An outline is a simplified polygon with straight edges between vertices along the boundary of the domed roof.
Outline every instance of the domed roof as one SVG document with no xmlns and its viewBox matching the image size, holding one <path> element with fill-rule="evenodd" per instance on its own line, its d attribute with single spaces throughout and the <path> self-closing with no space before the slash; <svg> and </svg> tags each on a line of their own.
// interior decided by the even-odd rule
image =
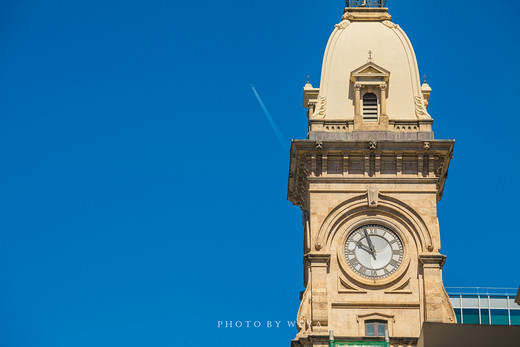
<svg viewBox="0 0 520 347">
<path fill-rule="evenodd" d="M 414 120 L 430 118 L 425 109 L 417 63 L 413 48 L 405 32 L 397 25 L 391 22 L 391 18 L 386 8 L 347 8 L 341 23 L 337 24 L 328 42 L 324 57 L 320 87 L 320 97 L 326 104 L 326 111 L 322 112 L 324 120 L 353 120 L 355 115 L 355 80 L 352 73 L 359 73 L 367 79 L 373 74 L 373 79 L 380 78 L 386 73 L 386 111 L 389 120 Z"/>
</svg>

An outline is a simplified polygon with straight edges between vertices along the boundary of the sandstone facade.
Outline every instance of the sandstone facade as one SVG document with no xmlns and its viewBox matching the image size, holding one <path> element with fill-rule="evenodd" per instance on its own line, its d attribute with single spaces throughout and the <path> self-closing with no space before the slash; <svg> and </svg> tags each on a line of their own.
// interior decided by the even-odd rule
<svg viewBox="0 0 520 347">
<path fill-rule="evenodd" d="M 292 141 L 288 199 L 302 209 L 305 238 L 304 255 L 304 289 L 298 314 L 301 329 L 293 342 L 294 346 L 328 346 L 330 330 L 336 339 L 362 339 L 366 337 L 366 323 L 372 321 L 386 322 L 390 341 L 396 345 L 414 345 L 424 322 L 456 322 L 455 315 L 443 286 L 442 271 L 446 256 L 440 254 L 441 242 L 436 205 L 442 196 L 454 145 L 454 140 L 435 140 L 432 130 L 433 120 L 427 111 L 431 88 L 426 84 L 420 85 L 419 73 L 412 45 L 400 27 L 392 22 L 386 8 L 346 8 L 341 22 L 335 26 L 325 52 L 320 89 L 308 84 L 304 87 L 304 105 L 307 109 L 309 128 L 308 139 Z M 397 235 L 403 246 L 402 260 L 396 271 L 382 279 L 359 275 L 347 262 L 345 251 L 346 240 L 353 231 L 368 225 L 377 225 L 387 228 Z"/>
</svg>

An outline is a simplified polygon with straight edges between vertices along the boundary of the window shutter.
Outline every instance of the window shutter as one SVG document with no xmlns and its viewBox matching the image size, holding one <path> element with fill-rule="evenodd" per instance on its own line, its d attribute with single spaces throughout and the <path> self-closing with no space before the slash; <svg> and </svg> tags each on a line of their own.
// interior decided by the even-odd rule
<svg viewBox="0 0 520 347">
<path fill-rule="evenodd" d="M 378 117 L 378 106 L 377 97 L 375 94 L 371 93 L 366 93 L 363 97 L 363 120 L 366 121 L 377 121 Z"/>
</svg>

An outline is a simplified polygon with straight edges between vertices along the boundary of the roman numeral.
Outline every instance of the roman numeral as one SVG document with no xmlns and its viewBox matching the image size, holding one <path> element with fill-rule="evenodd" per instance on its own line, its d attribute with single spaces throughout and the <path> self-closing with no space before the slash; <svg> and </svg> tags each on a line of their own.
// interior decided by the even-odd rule
<svg viewBox="0 0 520 347">
<path fill-rule="evenodd" d="M 391 260 L 390 260 L 389 264 L 395 267 L 398 267 L 399 265 L 399 263 L 393 259 Z"/>
</svg>

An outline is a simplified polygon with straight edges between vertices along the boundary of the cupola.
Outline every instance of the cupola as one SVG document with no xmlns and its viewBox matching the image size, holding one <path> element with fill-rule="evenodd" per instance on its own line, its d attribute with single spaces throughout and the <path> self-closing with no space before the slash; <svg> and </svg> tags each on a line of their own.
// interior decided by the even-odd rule
<svg viewBox="0 0 520 347">
<path fill-rule="evenodd" d="M 391 139 L 430 140 L 434 138 L 431 129 L 433 121 L 427 110 L 431 88 L 427 85 L 421 85 L 416 57 L 410 41 L 405 33 L 397 24 L 393 23 L 383 0 L 347 0 L 341 22 L 336 24 L 327 44 L 323 60 L 320 87 L 315 89 L 309 82 L 304 88 L 304 106 L 308 109 L 309 127 L 309 139 L 324 140 L 334 139 L 341 140 L 370 138 L 376 140 Z"/>
</svg>

